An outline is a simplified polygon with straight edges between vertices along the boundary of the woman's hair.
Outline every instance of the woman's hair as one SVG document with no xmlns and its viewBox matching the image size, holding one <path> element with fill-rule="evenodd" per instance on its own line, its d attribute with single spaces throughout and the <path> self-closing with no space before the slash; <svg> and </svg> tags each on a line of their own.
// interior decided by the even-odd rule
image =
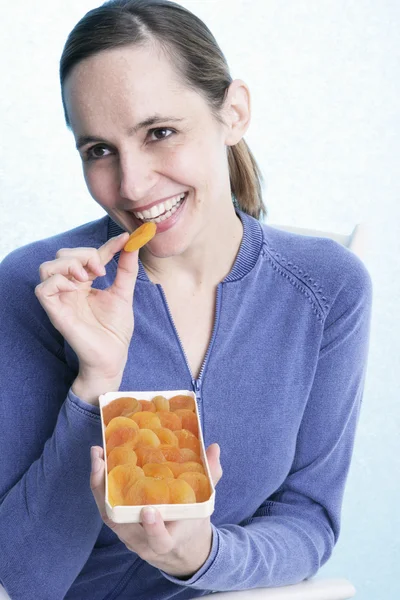
<svg viewBox="0 0 400 600">
<path fill-rule="evenodd" d="M 64 47 L 60 62 L 60 78 L 64 111 L 66 122 L 70 128 L 70 123 L 66 108 L 63 90 L 63 84 L 74 66 L 84 59 L 107 49 L 135 44 L 139 46 L 158 45 L 172 62 L 185 85 L 203 96 L 217 122 L 223 123 L 221 112 L 228 88 L 232 81 L 227 62 L 212 33 L 200 19 L 184 7 L 167 0 L 109 0 L 101 6 L 90 11 L 80 20 L 71 32 Z M 252 153 L 242 137 L 238 144 L 228 147 L 228 160 L 232 200 L 239 209 L 258 219 L 267 214 L 262 197 L 261 185 L 263 177 Z"/>
</svg>

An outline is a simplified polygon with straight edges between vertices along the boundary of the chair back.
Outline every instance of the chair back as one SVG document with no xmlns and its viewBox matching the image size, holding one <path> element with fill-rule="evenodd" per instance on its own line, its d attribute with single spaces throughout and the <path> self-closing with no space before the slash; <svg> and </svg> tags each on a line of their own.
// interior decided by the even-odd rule
<svg viewBox="0 0 400 600">
<path fill-rule="evenodd" d="M 271 227 L 297 234 L 314 237 L 326 237 L 334 240 L 347 248 L 357 255 L 361 260 L 365 259 L 366 252 L 368 244 L 368 231 L 366 223 L 357 223 L 350 234 L 341 234 L 333 232 L 283 225 L 275 224 L 269 224 Z"/>
</svg>

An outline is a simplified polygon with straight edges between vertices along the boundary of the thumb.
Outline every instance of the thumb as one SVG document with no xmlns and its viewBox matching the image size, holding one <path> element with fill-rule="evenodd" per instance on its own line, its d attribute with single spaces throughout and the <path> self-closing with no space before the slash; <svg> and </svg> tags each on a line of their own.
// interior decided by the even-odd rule
<svg viewBox="0 0 400 600">
<path fill-rule="evenodd" d="M 102 447 L 94 446 L 91 449 L 91 464 L 90 487 L 101 517 L 105 524 L 117 533 L 118 525 L 109 519 L 106 511 L 105 500 L 105 470 L 104 451 Z"/>
<path fill-rule="evenodd" d="M 222 468 L 220 462 L 220 448 L 217 443 L 213 443 L 208 447 L 206 451 L 206 455 L 210 470 L 212 480 L 215 487 L 221 478 L 223 473 Z"/>
<path fill-rule="evenodd" d="M 132 302 L 138 271 L 138 261 L 139 251 L 137 250 L 133 252 L 127 252 L 122 249 L 119 257 L 117 271 L 115 279 L 109 291 L 112 291 L 119 296 L 131 302 Z"/>
<path fill-rule="evenodd" d="M 104 452 L 102 447 L 95 446 L 91 448 L 91 465 L 90 486 L 95 500 L 102 518 L 105 516 L 105 499 L 104 495 L 105 489 L 105 464 L 103 458 Z"/>
</svg>

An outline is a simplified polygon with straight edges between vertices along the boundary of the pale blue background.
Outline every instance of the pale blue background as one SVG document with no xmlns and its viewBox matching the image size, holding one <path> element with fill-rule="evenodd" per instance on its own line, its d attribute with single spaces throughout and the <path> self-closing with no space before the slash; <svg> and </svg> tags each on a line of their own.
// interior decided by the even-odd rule
<svg viewBox="0 0 400 600">
<path fill-rule="evenodd" d="M 395 0 L 282 0 L 214 0 L 181 2 L 208 23 L 228 59 L 234 78 L 243 78 L 252 91 L 253 118 L 246 138 L 265 176 L 265 199 L 269 209 L 268 221 L 347 233 L 361 220 L 370 223 L 369 250 L 365 260 L 374 282 L 374 306 L 369 363 L 364 399 L 354 457 L 344 501 L 341 538 L 329 563 L 320 571 L 320 576 L 342 576 L 352 580 L 358 591 L 357 600 L 397 600 L 400 596 L 399 570 L 400 560 L 399 430 L 400 424 L 398 377 L 400 369 L 399 318 L 400 187 L 399 183 L 400 3 Z M 14 0 L 2 11 L 0 27 L 1 94 L 0 99 L 0 148 L 1 258 L 18 245 L 67 229 L 103 214 L 86 191 L 72 137 L 64 126 L 58 82 L 58 62 L 67 34 L 81 16 L 99 3 L 83 0 L 29 2 Z"/>
</svg>

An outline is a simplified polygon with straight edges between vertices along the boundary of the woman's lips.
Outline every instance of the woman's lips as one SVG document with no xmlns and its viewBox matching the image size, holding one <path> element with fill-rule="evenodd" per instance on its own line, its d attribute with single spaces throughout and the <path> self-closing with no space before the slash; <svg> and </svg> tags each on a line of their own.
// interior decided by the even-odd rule
<svg viewBox="0 0 400 600">
<path fill-rule="evenodd" d="M 176 222 L 180 216 L 182 212 L 183 207 L 186 205 L 186 201 L 189 195 L 189 192 L 187 192 L 184 199 L 181 203 L 179 207 L 173 214 L 162 222 L 156 223 L 157 227 L 157 234 L 165 231 L 171 228 Z M 134 219 L 138 226 L 142 225 L 145 221 L 139 219 L 132 213 Z"/>
</svg>

